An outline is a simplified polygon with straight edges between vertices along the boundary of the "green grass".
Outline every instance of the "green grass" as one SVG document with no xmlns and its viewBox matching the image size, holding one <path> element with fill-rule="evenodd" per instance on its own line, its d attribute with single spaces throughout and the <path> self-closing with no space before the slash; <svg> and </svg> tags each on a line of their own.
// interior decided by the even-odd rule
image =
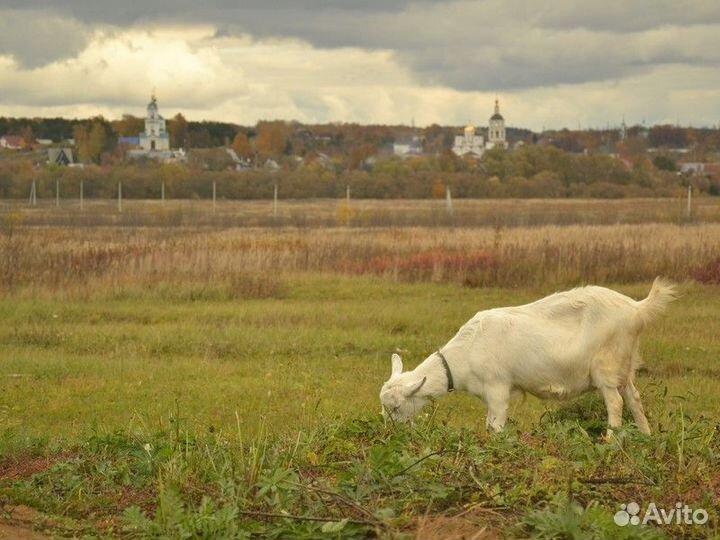
<svg viewBox="0 0 720 540">
<path fill-rule="evenodd" d="M 490 438 L 484 431 L 484 404 L 471 396 L 453 395 L 438 401 L 414 430 L 397 430 L 380 422 L 378 390 L 390 371 L 390 354 L 399 349 L 410 368 L 443 343 L 479 309 L 528 302 L 552 290 L 468 289 L 453 285 L 395 283 L 377 278 L 291 277 L 268 298 L 235 301 L 216 289 L 99 290 L 80 300 L 73 296 L 19 294 L 0 303 L 0 463 L 17 463 L 36 455 L 55 456 L 52 467 L 27 477 L 7 479 L 0 473 L 0 502 L 23 503 L 66 520 L 65 533 L 175 538 L 190 530 L 188 538 L 244 537 L 246 531 L 277 537 L 396 537 L 422 530 L 431 538 L 436 515 L 454 516 L 476 504 L 478 508 L 445 526 L 486 524 L 490 535 L 584 538 L 596 526 L 610 539 L 620 529 L 593 516 L 611 516 L 624 497 L 661 498 L 710 505 L 699 486 L 720 488 L 720 450 L 715 426 L 720 412 L 720 341 L 716 323 L 720 309 L 720 289 L 687 284 L 667 315 L 645 333 L 642 348 L 647 367 L 639 376 L 639 386 L 655 435 L 645 439 L 631 427 L 621 431 L 622 443 L 598 443 L 604 424 L 604 405 L 593 395 L 568 405 L 529 399 L 512 405 L 510 432 Z M 373 522 L 325 524 L 238 514 L 238 509 Z M 581 478 L 637 478 L 648 484 L 583 484 Z M 637 298 L 646 296 L 650 283 L 616 288 Z M 148 516 L 135 509 L 120 518 L 139 490 L 149 496 L 138 500 Z M 556 532 L 566 526 L 581 533 L 542 536 L 543 527 Z M 714 523 L 700 532 L 718 531 L 717 512 Z M 110 525 L 98 526 L 98 515 L 110 519 Z"/>
</svg>

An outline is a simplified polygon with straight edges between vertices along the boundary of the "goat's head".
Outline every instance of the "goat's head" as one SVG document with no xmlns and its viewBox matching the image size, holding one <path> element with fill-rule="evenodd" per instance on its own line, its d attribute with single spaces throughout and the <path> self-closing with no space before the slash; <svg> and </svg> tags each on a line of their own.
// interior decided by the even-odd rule
<svg viewBox="0 0 720 540">
<path fill-rule="evenodd" d="M 419 392 L 426 381 L 425 376 L 421 380 L 413 381 L 407 376 L 411 373 L 402 374 L 402 361 L 399 355 L 392 354 L 392 370 L 390 378 L 382 387 L 380 394 L 383 416 L 387 419 L 403 423 L 410 421 L 417 415 L 427 402 L 427 398 L 420 396 Z"/>
</svg>

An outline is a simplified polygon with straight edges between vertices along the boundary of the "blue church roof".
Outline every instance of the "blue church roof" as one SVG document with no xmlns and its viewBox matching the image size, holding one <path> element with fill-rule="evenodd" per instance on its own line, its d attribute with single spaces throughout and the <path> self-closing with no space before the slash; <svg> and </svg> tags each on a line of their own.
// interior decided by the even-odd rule
<svg viewBox="0 0 720 540">
<path fill-rule="evenodd" d="M 118 144 L 123 145 L 128 145 L 135 146 L 139 145 L 139 137 L 119 137 L 118 140 Z"/>
</svg>

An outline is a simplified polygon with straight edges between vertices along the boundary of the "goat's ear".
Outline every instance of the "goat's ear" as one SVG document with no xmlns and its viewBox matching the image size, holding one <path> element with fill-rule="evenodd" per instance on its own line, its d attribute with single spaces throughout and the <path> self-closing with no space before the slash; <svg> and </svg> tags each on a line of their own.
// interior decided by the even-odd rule
<svg viewBox="0 0 720 540">
<path fill-rule="evenodd" d="M 398 354 L 393 354 L 391 362 L 392 364 L 392 368 L 391 377 L 399 376 L 402 372 L 403 366 L 401 358 Z"/>
<path fill-rule="evenodd" d="M 419 392 L 419 391 L 425 383 L 426 381 L 426 377 L 423 377 L 423 379 L 417 383 L 413 383 L 415 384 L 409 386 L 407 390 L 407 398 L 412 397 Z"/>
</svg>

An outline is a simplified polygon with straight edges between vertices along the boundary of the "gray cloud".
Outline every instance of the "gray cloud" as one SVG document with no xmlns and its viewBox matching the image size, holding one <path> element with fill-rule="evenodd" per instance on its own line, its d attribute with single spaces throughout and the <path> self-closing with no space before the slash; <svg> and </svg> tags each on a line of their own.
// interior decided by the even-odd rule
<svg viewBox="0 0 720 540">
<path fill-rule="evenodd" d="M 0 10 L 0 54 L 10 54 L 19 62 L 29 68 L 39 67 L 55 60 L 74 56 L 81 51 L 86 44 L 90 33 L 87 27 L 74 19 L 61 17 L 53 12 L 44 10 L 34 11 Z"/>
<path fill-rule="evenodd" d="M 76 54 L 93 25 L 154 27 L 160 24 L 209 24 L 217 27 L 216 38 L 249 34 L 256 38 L 299 38 L 319 48 L 357 47 L 370 50 L 392 50 L 400 63 L 409 68 L 420 84 L 446 86 L 461 90 L 498 91 L 623 79 L 665 65 L 720 66 L 720 3 L 713 0 L 640 0 L 630 3 L 622 0 L 590 1 L 483 0 L 479 1 L 407 0 L 315 0 L 295 1 L 231 0 L 158 0 L 114 2 L 107 0 L 53 0 L 51 8 L 45 0 L 3 0 L 3 6 L 23 15 L 25 24 L 6 24 L 10 37 L 0 38 L 0 52 L 10 53 L 27 68 Z M 11 30 L 35 25 L 32 34 L 42 36 L 30 46 Z M 46 17 L 48 9 L 56 16 Z"/>
<path fill-rule="evenodd" d="M 720 23 L 720 3 L 706 0 L 634 0 L 630 2 L 623 0 L 606 0 L 602 2 L 552 2 L 538 10 L 534 19 L 534 24 L 551 29 L 563 29 L 582 28 L 590 30 L 615 33 L 638 32 L 666 26 L 688 26 Z"/>
<path fill-rule="evenodd" d="M 357 13 L 389 13 L 402 11 L 414 0 L 364 0 L 360 3 L 356 0 L 303 0 L 302 3 L 290 0 L 270 2 L 263 0 L 244 0 L 240 3 L 236 0 L 208 0 L 201 2 L 194 0 L 157 0 L 116 2 L 108 0 L 54 0 L 50 3 L 46 0 L 5 0 L 1 3 L 3 8 L 30 11 L 51 9 L 58 13 L 89 23 L 95 23 L 124 25 L 163 20 L 175 20 L 189 22 L 209 22 L 216 23 L 224 21 L 242 22 L 247 15 L 272 18 L 278 14 L 291 12 L 309 17 L 328 11 L 333 11 L 350 14 Z M 434 0 L 421 0 L 422 4 Z"/>
</svg>

